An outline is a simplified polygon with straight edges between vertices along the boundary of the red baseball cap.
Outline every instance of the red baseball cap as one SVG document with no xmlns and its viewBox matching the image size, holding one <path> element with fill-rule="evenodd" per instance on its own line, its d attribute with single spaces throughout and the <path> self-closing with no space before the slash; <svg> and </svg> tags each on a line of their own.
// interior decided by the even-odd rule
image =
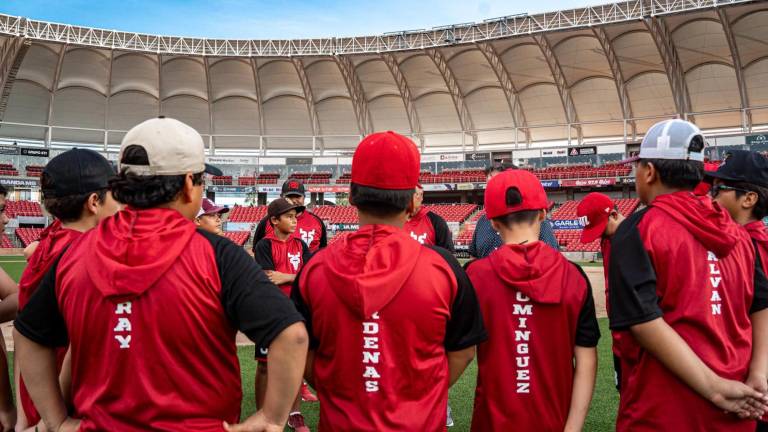
<svg viewBox="0 0 768 432">
<path fill-rule="evenodd" d="M 605 194 L 593 192 L 585 196 L 578 205 L 576 211 L 577 216 L 584 227 L 580 241 L 583 243 L 590 243 L 602 236 L 608 223 L 609 216 L 615 205 L 612 199 Z"/>
<path fill-rule="evenodd" d="M 370 134 L 359 143 L 352 159 L 351 182 L 359 185 L 378 189 L 395 190 L 404 190 L 415 189 L 419 181 L 420 169 L 420 154 L 414 142 L 406 137 L 391 131 Z"/>
<path fill-rule="evenodd" d="M 535 175 L 528 171 L 522 170 L 508 170 L 494 176 L 488 183 L 486 187 L 484 202 L 487 217 L 491 219 L 512 213 L 529 210 L 540 210 L 548 208 L 547 196 L 540 181 Z M 507 192 L 510 188 L 517 188 L 522 198 L 521 204 L 508 205 L 506 200 Z"/>
</svg>

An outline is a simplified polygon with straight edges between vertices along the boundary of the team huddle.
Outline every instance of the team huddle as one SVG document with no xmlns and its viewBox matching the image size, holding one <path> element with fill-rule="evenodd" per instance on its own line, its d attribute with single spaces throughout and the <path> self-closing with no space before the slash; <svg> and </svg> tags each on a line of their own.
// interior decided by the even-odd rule
<svg viewBox="0 0 768 432">
<path fill-rule="evenodd" d="M 473 431 L 582 431 L 595 388 L 599 331 L 591 285 L 583 270 L 540 238 L 550 238 L 547 195 L 535 174 L 508 165 L 494 170 L 485 188 L 485 232 L 472 249 L 486 251 L 462 267 L 455 257 L 446 221 L 422 208 L 419 152 L 412 140 L 392 132 L 374 133 L 361 141 L 353 156 L 349 202 L 358 209 L 359 229 L 328 245 L 324 222 L 305 208 L 303 184 L 289 179 L 255 231 L 253 256 L 221 235 L 221 215 L 229 210 L 203 198 L 205 173 L 220 175 L 219 169 L 205 164 L 203 139 L 194 129 L 173 119 L 157 117 L 133 127 L 122 140 L 117 171 L 98 153 L 75 148 L 50 160 L 41 178 L 44 207 L 56 218 L 32 249 L 19 285 L 19 310 L 14 329 L 18 411 L 16 430 L 81 431 L 282 431 L 286 423 L 296 431 L 309 431 L 300 412 L 300 401 L 315 399 L 307 384 L 318 391 L 320 431 L 445 431 L 449 389 L 477 357 L 478 375 L 471 425 Z M 760 420 L 768 410 L 768 237 L 762 220 L 768 212 L 768 159 L 754 152 L 736 151 L 715 171 L 704 171 L 704 137 L 694 124 L 672 119 L 654 125 L 645 136 L 635 162 L 636 190 L 644 209 L 624 218 L 605 194 L 589 194 L 576 209 L 584 227 L 582 242 L 601 239 L 616 381 L 620 397 L 617 431 L 768 431 Z M 240 420 L 241 380 L 235 337 L 240 331 L 256 345 L 256 414 Z"/>
</svg>

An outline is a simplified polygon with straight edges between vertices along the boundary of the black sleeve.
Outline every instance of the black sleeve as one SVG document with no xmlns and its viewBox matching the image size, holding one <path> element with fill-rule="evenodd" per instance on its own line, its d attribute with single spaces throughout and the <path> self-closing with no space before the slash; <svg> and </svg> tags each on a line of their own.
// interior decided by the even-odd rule
<svg viewBox="0 0 768 432">
<path fill-rule="evenodd" d="M 592 291 L 592 287 L 588 277 L 584 272 L 582 268 L 575 263 L 571 263 L 579 272 L 585 281 L 587 290 L 584 302 L 580 311 L 578 318 L 575 341 L 576 345 L 582 347 L 596 347 L 601 336 L 599 326 L 597 320 L 594 300 Z"/>
<path fill-rule="evenodd" d="M 319 248 L 325 248 L 327 245 L 327 232 L 325 224 L 321 218 L 313 213 L 309 213 L 311 214 L 319 221 L 321 228 L 321 235 L 320 239 Z"/>
<path fill-rule="evenodd" d="M 656 291 L 656 274 L 637 227 L 646 211 L 641 211 L 630 216 L 621 224 L 611 241 L 611 251 L 609 267 L 609 308 L 610 329 L 615 330 L 625 330 L 632 326 L 660 318 L 663 314 L 658 304 L 658 297 Z"/>
<path fill-rule="evenodd" d="M 256 344 L 256 349 L 268 348 L 274 339 L 285 329 L 296 322 L 301 322 L 302 318 L 290 300 L 280 289 L 270 282 L 265 273 L 244 250 L 224 237 L 198 230 L 213 246 L 221 284 L 221 300 L 225 313 L 233 326 L 242 332 Z"/>
<path fill-rule="evenodd" d="M 430 219 L 435 233 L 435 245 L 454 253 L 454 247 L 452 234 L 445 220 L 440 216 L 432 212 L 428 212 L 427 215 Z"/>
<path fill-rule="evenodd" d="M 61 255 L 42 280 L 26 305 L 19 313 L 14 323 L 15 329 L 25 337 L 41 345 L 49 347 L 66 347 L 69 343 L 66 325 L 58 306 L 58 301 L 56 297 L 56 274 Z"/>
<path fill-rule="evenodd" d="M 444 344 L 447 351 L 460 351 L 485 341 L 488 337 L 483 321 L 475 290 L 468 276 L 454 256 L 445 249 L 430 246 L 430 248 L 440 254 L 453 270 L 458 286 L 457 294 L 451 309 L 451 317 L 447 326 Z"/>
<path fill-rule="evenodd" d="M 268 219 L 269 218 L 265 217 L 258 223 L 253 236 L 253 251 L 255 255 L 256 249 L 256 245 L 261 239 L 265 237 L 266 233 L 266 224 Z"/>
<path fill-rule="evenodd" d="M 275 270 L 275 268 L 272 253 L 272 249 L 270 240 L 266 239 L 262 239 L 256 243 L 253 248 L 254 258 L 257 264 L 264 270 Z"/>
<path fill-rule="evenodd" d="M 303 265 L 306 265 L 310 258 L 311 258 L 312 254 L 307 244 L 306 243 L 302 241 L 302 261 Z"/>
<path fill-rule="evenodd" d="M 755 254 L 756 260 L 755 264 L 754 285 L 754 294 L 749 313 L 752 314 L 768 308 L 768 278 L 766 278 L 757 244 L 755 244 Z"/>
<path fill-rule="evenodd" d="M 291 293 L 291 298 L 293 301 L 296 308 L 303 317 L 309 338 L 309 350 L 316 350 L 319 345 L 319 341 L 315 336 L 313 332 L 311 311 L 304 299 L 301 293 L 300 286 L 300 281 L 302 272 L 301 270 L 293 282 Z"/>
</svg>

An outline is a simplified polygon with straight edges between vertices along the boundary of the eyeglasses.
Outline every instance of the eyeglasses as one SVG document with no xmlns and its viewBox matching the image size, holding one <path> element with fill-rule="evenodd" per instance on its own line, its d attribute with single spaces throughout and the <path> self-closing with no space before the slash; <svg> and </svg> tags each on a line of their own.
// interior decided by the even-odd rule
<svg viewBox="0 0 768 432">
<path fill-rule="evenodd" d="M 754 192 L 749 190 L 738 188 L 733 187 L 721 184 L 717 185 L 715 185 L 711 187 L 710 193 L 712 197 L 716 197 L 721 191 L 733 191 L 745 193 Z"/>
</svg>

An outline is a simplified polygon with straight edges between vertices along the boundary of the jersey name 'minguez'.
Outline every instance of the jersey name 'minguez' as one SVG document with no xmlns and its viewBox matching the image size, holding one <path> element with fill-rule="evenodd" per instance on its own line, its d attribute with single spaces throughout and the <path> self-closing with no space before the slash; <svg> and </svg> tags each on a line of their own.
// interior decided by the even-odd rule
<svg viewBox="0 0 768 432">
<path fill-rule="evenodd" d="M 531 379 L 530 372 L 530 362 L 529 345 L 531 332 L 527 324 L 528 319 L 533 315 L 533 306 L 530 302 L 530 298 L 519 292 L 516 292 L 516 302 L 513 306 L 513 315 L 518 316 L 518 326 L 515 332 L 515 341 L 516 381 L 516 393 L 530 393 L 530 383 Z"/>
<path fill-rule="evenodd" d="M 709 278 L 711 289 L 711 296 L 710 298 L 712 315 L 722 315 L 722 299 L 719 292 L 719 288 L 722 281 L 722 277 L 720 269 L 719 270 L 718 260 L 714 253 L 710 251 L 708 254 Z"/>
<path fill-rule="evenodd" d="M 120 350 L 130 348 L 132 326 L 128 316 L 125 315 L 131 315 L 132 309 L 132 302 L 125 302 L 123 303 L 117 303 L 115 313 L 118 317 L 118 321 L 114 331 L 116 333 L 114 337 L 118 341 Z"/>
<path fill-rule="evenodd" d="M 380 361 L 379 342 L 379 312 L 374 312 L 371 317 L 371 321 L 362 322 L 363 328 L 363 361 L 364 371 L 363 375 L 366 392 L 379 392 L 379 384 L 380 374 L 376 368 Z"/>
</svg>

